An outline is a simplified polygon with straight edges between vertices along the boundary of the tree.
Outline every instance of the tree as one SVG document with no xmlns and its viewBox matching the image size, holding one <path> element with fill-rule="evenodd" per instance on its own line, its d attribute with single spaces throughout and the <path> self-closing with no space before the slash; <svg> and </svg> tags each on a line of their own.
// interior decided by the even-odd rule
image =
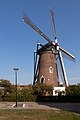
<svg viewBox="0 0 80 120">
<path fill-rule="evenodd" d="M 17 94 L 18 98 L 18 101 L 25 101 L 23 102 L 30 101 L 35 101 L 36 99 L 36 98 L 33 94 L 33 89 L 31 88 L 23 88 L 22 90 L 18 90 Z"/>
<path fill-rule="evenodd" d="M 35 84 L 37 85 L 33 85 L 33 91 L 35 95 L 45 96 L 48 95 L 50 96 L 51 94 L 52 96 L 53 88 L 52 86 L 48 86 L 45 84 Z"/>
<path fill-rule="evenodd" d="M 80 86 L 72 85 L 70 85 L 70 86 L 66 88 L 66 95 L 71 96 L 80 96 Z"/>
<path fill-rule="evenodd" d="M 5 79 L 0 79 L 0 87 L 4 87 L 4 94 L 7 94 L 12 92 L 12 89 L 10 81 Z"/>
</svg>

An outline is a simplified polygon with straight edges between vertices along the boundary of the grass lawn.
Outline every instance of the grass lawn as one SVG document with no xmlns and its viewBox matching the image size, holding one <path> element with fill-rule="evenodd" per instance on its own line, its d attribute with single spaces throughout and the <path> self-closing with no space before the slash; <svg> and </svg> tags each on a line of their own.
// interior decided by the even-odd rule
<svg viewBox="0 0 80 120">
<path fill-rule="evenodd" d="M 3 110 L 4 109 L 0 110 L 0 120 L 80 120 L 80 114 L 69 112 L 65 111 L 61 111 L 47 110 L 32 110 L 28 109 L 30 110 L 26 109 L 21 109 L 23 110 L 19 109 L 12 109 L 14 110 L 9 109 L 5 109 Z"/>
</svg>

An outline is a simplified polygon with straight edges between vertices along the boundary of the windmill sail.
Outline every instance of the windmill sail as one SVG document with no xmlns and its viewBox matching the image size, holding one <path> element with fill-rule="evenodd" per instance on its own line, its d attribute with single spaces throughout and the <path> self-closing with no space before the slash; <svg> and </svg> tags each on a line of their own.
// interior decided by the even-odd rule
<svg viewBox="0 0 80 120">
<path fill-rule="evenodd" d="M 56 38 L 56 31 L 54 21 L 54 15 L 52 9 L 50 7 L 50 14 L 52 25 L 53 32 L 54 38 L 55 40 Z"/>
<path fill-rule="evenodd" d="M 63 79 L 66 86 L 68 86 L 68 82 L 66 73 L 63 61 L 62 56 L 62 52 L 61 54 L 62 49 L 64 51 L 63 49 L 59 48 L 59 44 L 57 40 L 56 33 L 56 31 L 54 21 L 54 15 L 52 10 L 51 9 L 50 7 L 50 15 L 52 23 L 53 32 L 54 36 L 56 49 L 58 52 L 59 59 L 62 73 Z M 65 51 L 65 53 L 67 53 L 71 58 L 72 56 Z M 61 49 L 61 52 L 60 50 Z"/>
<path fill-rule="evenodd" d="M 31 27 L 38 33 L 43 37 L 50 43 L 52 44 L 52 41 L 39 29 L 31 20 L 28 16 L 24 17 L 23 16 L 23 21 L 29 25 Z"/>
<path fill-rule="evenodd" d="M 61 46 L 60 48 L 59 48 L 62 53 L 62 56 L 67 59 L 71 61 L 75 62 L 75 56 L 74 56 L 70 53 L 62 48 Z"/>
</svg>

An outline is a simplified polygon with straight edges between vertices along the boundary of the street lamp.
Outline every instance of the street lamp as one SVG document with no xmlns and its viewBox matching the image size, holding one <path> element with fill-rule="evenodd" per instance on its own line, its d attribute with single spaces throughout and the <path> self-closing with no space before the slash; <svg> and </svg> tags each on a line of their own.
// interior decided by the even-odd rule
<svg viewBox="0 0 80 120">
<path fill-rule="evenodd" d="M 13 68 L 13 69 L 15 72 L 15 80 L 16 92 L 16 108 L 17 106 L 17 71 L 20 69 L 16 68 Z"/>
</svg>

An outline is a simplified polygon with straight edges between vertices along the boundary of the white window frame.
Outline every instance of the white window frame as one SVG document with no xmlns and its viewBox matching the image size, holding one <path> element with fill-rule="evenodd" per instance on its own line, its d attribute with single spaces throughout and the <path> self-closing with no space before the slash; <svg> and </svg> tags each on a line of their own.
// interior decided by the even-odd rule
<svg viewBox="0 0 80 120">
<path fill-rule="evenodd" d="M 45 82 L 45 77 L 42 75 L 40 79 L 40 83 L 41 83 L 44 84 Z M 44 79 L 43 82 L 43 83 L 41 81 L 42 77 Z"/>
</svg>

